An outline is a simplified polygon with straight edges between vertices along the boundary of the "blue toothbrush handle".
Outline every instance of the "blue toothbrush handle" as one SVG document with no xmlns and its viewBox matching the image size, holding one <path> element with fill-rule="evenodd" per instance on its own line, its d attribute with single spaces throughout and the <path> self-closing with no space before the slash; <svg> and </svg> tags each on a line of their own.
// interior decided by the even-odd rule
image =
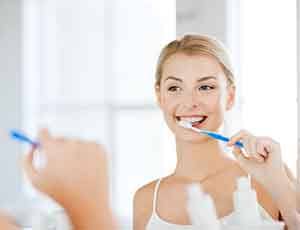
<svg viewBox="0 0 300 230">
<path fill-rule="evenodd" d="M 12 130 L 10 132 L 11 139 L 12 138 L 16 140 L 17 140 L 31 144 L 31 145 L 36 147 L 39 146 L 39 143 L 34 141 L 29 138 L 24 134 L 23 135 L 20 131 Z"/>
<path fill-rule="evenodd" d="M 219 134 L 215 133 L 205 132 L 205 133 L 213 138 L 226 142 L 229 142 L 230 139 Z M 239 141 L 235 143 L 235 145 L 241 148 L 245 147 L 243 145 L 243 143 L 242 143 Z"/>
</svg>

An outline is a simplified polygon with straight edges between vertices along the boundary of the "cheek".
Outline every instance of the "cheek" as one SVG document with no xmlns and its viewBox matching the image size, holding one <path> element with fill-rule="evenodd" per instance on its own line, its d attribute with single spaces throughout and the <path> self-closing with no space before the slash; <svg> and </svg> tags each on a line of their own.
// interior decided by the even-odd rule
<svg viewBox="0 0 300 230">
<path fill-rule="evenodd" d="M 162 99 L 161 108 L 164 118 L 164 119 L 167 125 L 170 129 L 170 130 L 174 131 L 174 123 L 175 125 L 174 115 L 176 112 L 177 105 L 176 100 L 171 100 L 167 98 Z"/>
<path fill-rule="evenodd" d="M 221 97 L 215 97 L 214 99 L 209 102 L 206 106 L 209 117 L 210 117 L 208 125 L 208 129 L 210 129 L 213 131 L 218 131 L 224 120 L 225 112 L 225 107 Z"/>
<path fill-rule="evenodd" d="M 169 102 L 165 104 L 164 105 L 162 109 L 163 109 L 163 112 L 166 118 L 168 119 L 168 117 L 170 118 L 174 116 L 176 109 L 177 106 L 176 105 L 174 102 Z"/>
<path fill-rule="evenodd" d="M 162 109 L 164 114 L 169 114 L 175 111 L 177 103 L 176 98 L 167 96 L 168 95 L 164 95 L 163 97 L 162 95 L 161 102 L 161 109 Z"/>
<path fill-rule="evenodd" d="M 223 112 L 221 111 L 225 110 L 226 106 L 224 98 L 220 93 L 216 93 L 215 95 L 210 95 L 205 101 L 205 105 L 208 113 L 209 112 L 213 113 L 218 112 Z"/>
</svg>

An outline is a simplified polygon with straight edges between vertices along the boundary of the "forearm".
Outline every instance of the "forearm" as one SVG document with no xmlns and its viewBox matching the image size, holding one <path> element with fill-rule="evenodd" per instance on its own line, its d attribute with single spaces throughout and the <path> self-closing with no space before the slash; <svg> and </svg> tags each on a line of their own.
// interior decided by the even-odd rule
<svg viewBox="0 0 300 230">
<path fill-rule="evenodd" d="M 83 206 L 79 207 L 75 205 L 66 207 L 66 210 L 71 220 L 73 227 L 74 230 L 95 229 L 99 230 L 103 229 L 108 230 L 114 230 L 116 229 L 115 224 L 113 220 L 112 213 L 108 205 L 102 204 L 96 205 L 95 201 L 95 205 L 89 206 Z"/>
<path fill-rule="evenodd" d="M 290 230 L 294 230 L 298 229 L 297 226 L 299 227 L 298 221 L 298 217 L 296 209 L 296 189 L 295 184 L 292 183 L 287 176 L 282 176 L 284 177 L 277 178 L 273 185 L 271 183 L 269 187 L 268 185 L 268 189 L 277 205 L 288 229 Z M 274 184 L 277 183 L 279 184 Z"/>
<path fill-rule="evenodd" d="M 72 221 L 73 230 L 95 229 L 97 229 L 102 230 L 100 229 L 107 230 L 114 230 L 116 229 L 112 220 L 112 217 L 110 216 L 97 215 L 93 214 L 92 217 L 90 214 L 89 216 L 84 213 L 84 212 L 80 214 L 82 215 L 77 215 L 71 214 L 70 217 Z"/>
</svg>

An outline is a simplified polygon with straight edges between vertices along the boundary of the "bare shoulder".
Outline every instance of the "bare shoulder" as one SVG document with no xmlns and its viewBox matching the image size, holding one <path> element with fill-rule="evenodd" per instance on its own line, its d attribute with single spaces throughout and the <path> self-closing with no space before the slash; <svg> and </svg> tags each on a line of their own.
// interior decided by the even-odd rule
<svg viewBox="0 0 300 230">
<path fill-rule="evenodd" d="M 149 203 L 152 209 L 153 198 L 155 187 L 156 184 L 158 180 L 155 180 L 141 187 L 135 192 L 134 199 L 134 203 L 135 207 L 139 208 L 141 206 L 149 205 Z"/>
<path fill-rule="evenodd" d="M 134 196 L 134 202 L 133 207 L 134 211 L 133 220 L 133 229 L 136 230 L 144 230 L 150 217 L 152 213 L 153 199 L 154 194 L 155 186 L 158 180 L 155 180 L 143 186 L 137 190 Z"/>
</svg>

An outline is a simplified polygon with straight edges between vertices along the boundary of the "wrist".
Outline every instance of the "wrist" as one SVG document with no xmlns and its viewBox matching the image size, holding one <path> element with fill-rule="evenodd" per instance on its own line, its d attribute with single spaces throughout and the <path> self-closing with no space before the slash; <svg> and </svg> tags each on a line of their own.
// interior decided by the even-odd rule
<svg viewBox="0 0 300 230">
<path fill-rule="evenodd" d="M 275 200 L 285 196 L 291 192 L 293 186 L 290 180 L 286 174 L 284 173 L 278 173 L 269 178 L 269 180 L 264 183 L 263 183 L 265 187 L 269 192 Z"/>
<path fill-rule="evenodd" d="M 107 202 L 93 201 L 95 202 L 90 203 L 86 203 L 82 205 L 69 205 L 65 208 L 71 220 L 73 227 L 74 230 L 91 229 L 109 229 L 107 230 L 113 229 L 113 219 L 111 210 Z"/>
<path fill-rule="evenodd" d="M 286 224 L 289 228 L 290 229 L 294 229 L 294 226 L 296 226 L 297 222 L 296 199 L 296 193 L 295 186 L 290 180 L 287 175 L 284 175 L 280 177 L 276 177 L 276 181 L 269 185 L 271 185 L 268 189 L 280 212 Z"/>
</svg>

